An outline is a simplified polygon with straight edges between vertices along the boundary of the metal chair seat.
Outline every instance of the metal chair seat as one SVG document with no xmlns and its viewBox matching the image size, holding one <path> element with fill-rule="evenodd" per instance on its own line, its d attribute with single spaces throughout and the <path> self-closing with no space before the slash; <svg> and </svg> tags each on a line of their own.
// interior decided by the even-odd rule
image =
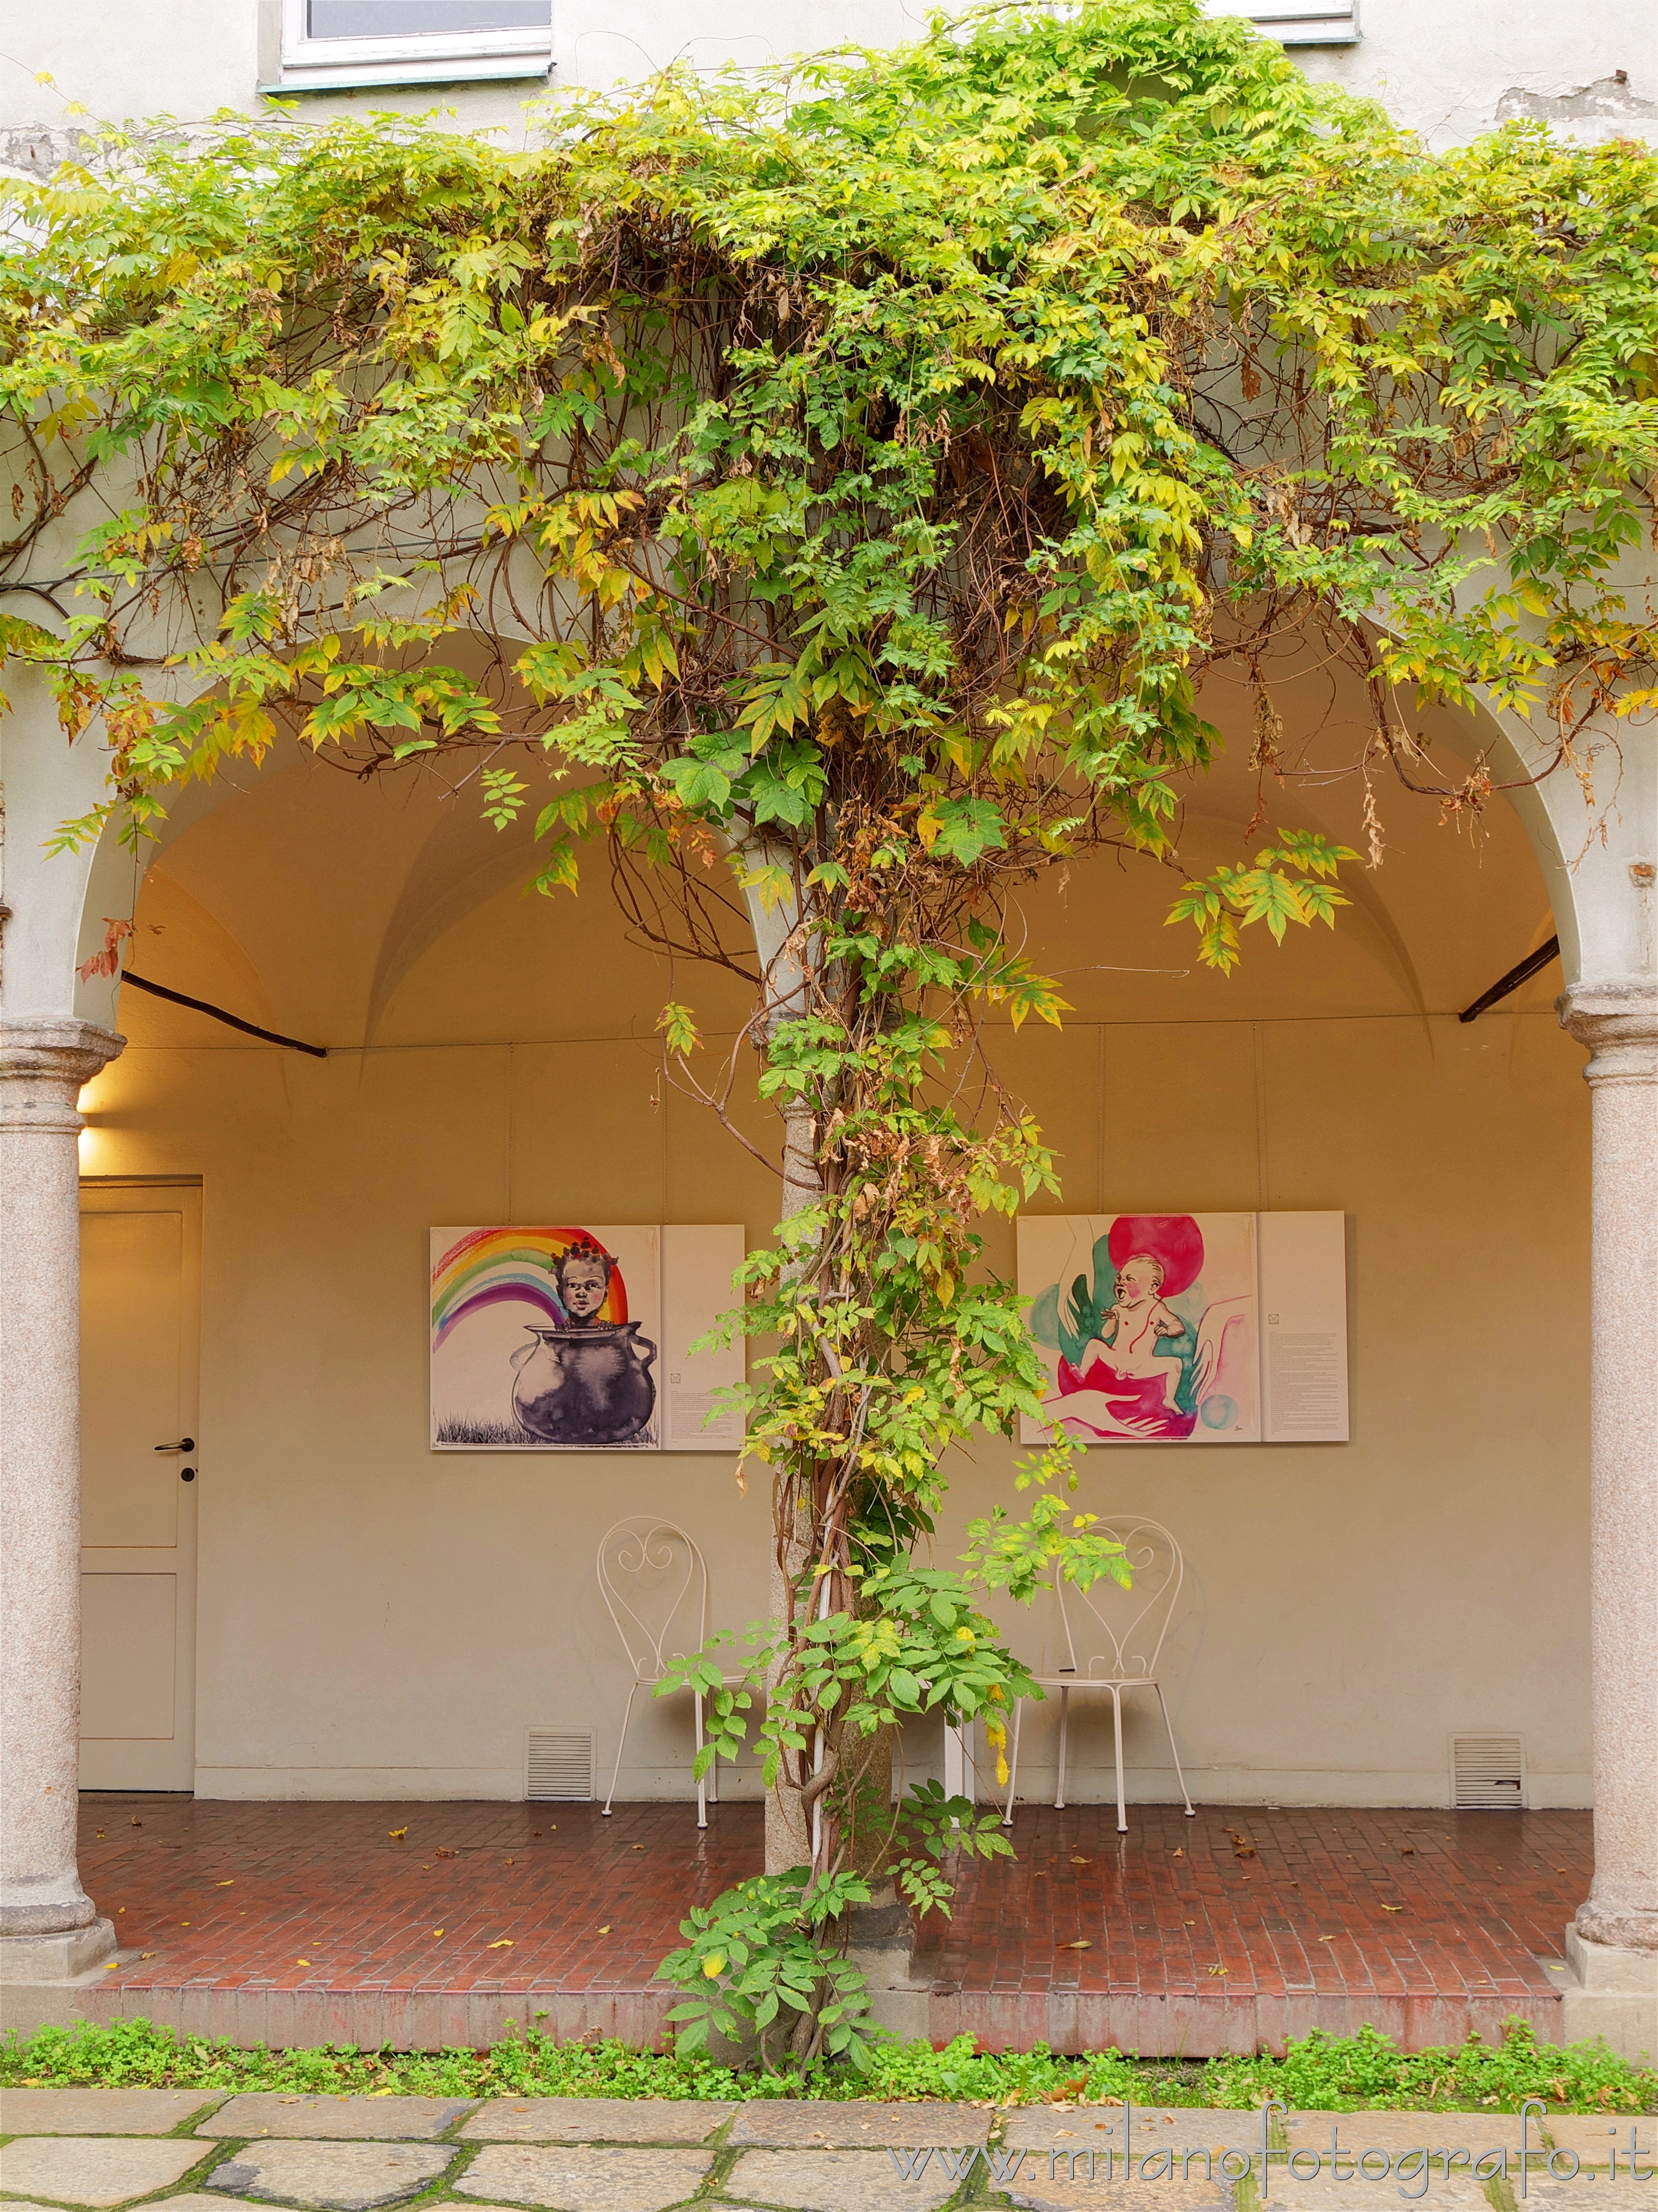
<svg viewBox="0 0 1658 2212">
<path fill-rule="evenodd" d="M 1127 1832 L 1121 1696 L 1128 1690 L 1150 1689 L 1157 1698 L 1187 1815 L 1194 1817 L 1156 1665 L 1184 1575 L 1180 1546 L 1163 1526 L 1139 1517 L 1099 1522 L 1099 1532 L 1121 1545 L 1133 1576 L 1145 1578 L 1139 1601 L 1113 1582 L 1109 1592 L 1129 1598 L 1126 1617 L 1114 1627 L 1093 1595 L 1058 1577 L 1054 1586 L 1071 1666 L 1035 1675 L 1041 1688 L 1060 1692 L 1060 1731 L 1055 1809 L 1064 1809 L 1070 1698 L 1074 1692 L 1103 1692 L 1112 1697 L 1113 1707 L 1118 1832 Z M 1068 1605 L 1071 1601 L 1084 1607 L 1090 1632 L 1102 1635 L 1106 1647 L 1078 1665 L 1078 1648 Z M 1023 1710 L 1027 1699 L 1016 1701 L 1005 1825 L 1012 1823 Z"/>
</svg>

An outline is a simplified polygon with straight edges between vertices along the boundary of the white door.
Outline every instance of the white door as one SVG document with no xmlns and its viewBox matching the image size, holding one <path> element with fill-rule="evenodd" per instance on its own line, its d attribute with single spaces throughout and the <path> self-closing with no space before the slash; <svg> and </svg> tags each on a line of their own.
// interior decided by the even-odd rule
<svg viewBox="0 0 1658 2212">
<path fill-rule="evenodd" d="M 197 1374 L 199 1333 L 200 1190 L 194 1186 L 88 1182 L 82 1185 L 82 1787 L 189 1791 L 194 1784 L 194 1646 L 198 1474 Z"/>
</svg>

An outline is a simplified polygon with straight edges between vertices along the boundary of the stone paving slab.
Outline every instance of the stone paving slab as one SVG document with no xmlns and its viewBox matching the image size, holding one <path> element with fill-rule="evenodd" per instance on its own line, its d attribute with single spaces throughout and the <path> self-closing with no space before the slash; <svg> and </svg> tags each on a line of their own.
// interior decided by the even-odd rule
<svg viewBox="0 0 1658 2212">
<path fill-rule="evenodd" d="M 1638 2212 L 1642 2206 L 1650 2207 L 1658 2195 L 1658 2184 L 1625 2179 L 1621 2165 L 1616 2181 L 1604 2177 L 1570 2181 L 1530 2179 L 1525 2212 Z"/>
<path fill-rule="evenodd" d="M 276 2137 L 387 2141 L 434 2139 L 477 2106 L 478 2100 L 402 2095 L 384 2096 L 250 2093 L 234 2096 L 195 2130 L 198 2136 L 227 2138 Z"/>
<path fill-rule="evenodd" d="M 1230 2212 L 1234 2201 L 1230 2191 L 1218 2181 L 1206 2184 L 1199 2179 L 1124 2186 L 1119 2180 L 1107 2197 L 1096 2194 L 1106 2185 L 1099 2179 L 1090 2186 L 1079 2172 L 1074 2180 L 1066 2179 L 1064 2168 L 1050 2179 L 1045 2158 L 1037 2165 L 1027 2160 L 1017 2176 L 1005 2186 L 1011 2203 L 1026 2212 Z"/>
<path fill-rule="evenodd" d="M 738 2109 L 732 2102 L 551 2097 L 519 2100 L 495 2099 L 487 2101 L 460 2130 L 459 2140 L 470 2142 L 703 2143 Z"/>
<path fill-rule="evenodd" d="M 709 2154 L 689 2148 L 650 2148 L 642 2147 L 547 2148 L 499 2145 L 485 2148 L 454 2186 L 467 2197 L 491 2199 L 490 2212 L 499 2204 L 556 2208 L 556 2212 L 660 2212 L 693 2195 L 712 2167 Z"/>
<path fill-rule="evenodd" d="M 204 2158 L 203 2146 L 193 2141 L 63 2136 L 15 2138 L 0 2149 L 0 2187 L 9 2192 L 37 2196 L 64 2204 L 99 2208 L 114 2207 L 172 2185 Z"/>
<path fill-rule="evenodd" d="M 458 2154 L 452 2147 L 402 2142 L 288 2139 L 252 2142 L 209 2174 L 205 2186 L 217 2195 L 231 2195 L 343 2212 L 364 2212 L 418 2193 L 446 2172 Z"/>
<path fill-rule="evenodd" d="M 1506 2147 L 1516 2168 L 1521 2144 L 1521 2122 L 1519 2115 L 1492 2112 L 1385 2111 L 1347 2112 L 1295 2111 L 1281 2124 L 1290 2148 L 1315 2148 L 1327 2164 L 1331 2154 L 1333 2129 L 1342 2158 L 1373 2146 L 1391 2153 L 1427 2146 L 1432 2149 L 1467 2148 L 1476 2157 Z M 1527 2138 L 1532 2149 L 1540 2148 L 1540 2139 L 1534 2118 Z"/>
<path fill-rule="evenodd" d="M 1171 2149 L 1176 2153 L 1207 2151 L 1217 2157 L 1228 2149 L 1258 2155 L 1262 2144 L 1260 2113 L 1229 2109 L 1134 2107 L 1131 2117 L 1120 2106 L 1085 2106 L 1066 2112 L 1048 2108 L 1023 2108 L 1005 2115 L 1004 2142 L 1035 2150 L 1109 2148 L 1119 2154 L 1116 2172 L 1121 2176 L 1121 2155 L 1126 2146 L 1137 2167 L 1142 2156 Z"/>
<path fill-rule="evenodd" d="M 228 2198 L 222 2194 L 191 2191 L 167 2198 L 144 2207 L 144 2212 L 237 2212 L 238 2203 L 249 2201 Z M 9 2208 L 7 2212 L 15 2212 L 15 2208 Z M 259 2207 L 258 2212 L 264 2212 L 264 2208 Z"/>
<path fill-rule="evenodd" d="M 9 2134 L 163 2136 L 196 2114 L 206 2112 L 225 2095 L 223 2091 L 131 2087 L 112 2088 L 44 2088 L 8 2087 L 0 2091 L 0 2131 Z"/>
<path fill-rule="evenodd" d="M 1383 2176 L 1373 2166 L 1372 2176 L 1358 2176 L 1345 2180 L 1333 2179 L 1327 2172 L 1303 2180 L 1273 2170 L 1267 2212 L 1339 2212 L 1373 2203 L 1378 2211 L 1398 2212 L 1405 2201 L 1427 2212 L 1491 2212 L 1491 2202 L 1479 2181 L 1458 2170 L 1448 2183 L 1436 2165 L 1424 2192 L 1415 2194 L 1423 2185 L 1413 2159 L 1409 2177 L 1403 2184 L 1394 2172 Z"/>
<path fill-rule="evenodd" d="M 905 2179 L 888 2150 L 756 2148 L 744 2152 L 724 2185 L 730 2196 L 741 2202 L 792 2208 L 792 2212 L 932 2212 L 956 2194 L 966 2172 L 954 2179 L 929 2156 L 917 2179 Z"/>
<path fill-rule="evenodd" d="M 871 2146 L 963 2146 L 986 2143 L 993 2114 L 990 2110 L 943 2103 L 822 2102 L 785 2100 L 756 2100 L 741 2105 L 728 2142 L 736 2146 L 865 2148 Z"/>
<path fill-rule="evenodd" d="M 1584 2166 L 1607 2166 L 1612 2148 L 1617 2148 L 1619 2175 L 1625 2172 L 1634 2130 L 1634 2147 L 1641 2166 L 1658 2166 L 1658 2125 L 1651 2116 L 1624 2117 L 1614 2121 L 1610 2116 L 1552 2115 L 1542 2123 L 1553 2145 L 1576 2150 Z"/>
</svg>

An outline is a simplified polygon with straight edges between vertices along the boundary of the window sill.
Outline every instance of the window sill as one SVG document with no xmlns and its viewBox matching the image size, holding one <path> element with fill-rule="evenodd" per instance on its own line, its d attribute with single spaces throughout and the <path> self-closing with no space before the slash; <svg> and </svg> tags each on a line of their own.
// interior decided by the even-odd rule
<svg viewBox="0 0 1658 2212">
<path fill-rule="evenodd" d="M 285 69 L 277 82 L 257 85 L 256 93 L 262 98 L 285 99 L 301 94 L 374 88 L 457 86 L 482 82 L 545 82 L 554 68 L 550 56 L 488 63 L 419 62 L 344 66 L 335 69 L 304 67 Z"/>
</svg>

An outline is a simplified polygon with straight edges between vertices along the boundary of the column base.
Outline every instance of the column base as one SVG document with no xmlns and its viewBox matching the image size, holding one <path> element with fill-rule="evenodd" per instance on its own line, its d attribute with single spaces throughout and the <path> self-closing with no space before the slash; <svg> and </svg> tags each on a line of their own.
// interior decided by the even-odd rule
<svg viewBox="0 0 1658 2212">
<path fill-rule="evenodd" d="M 925 2039 L 929 2032 L 930 1984 L 912 1978 L 915 1938 L 909 1907 L 898 1899 L 890 1877 L 872 1881 L 871 1903 L 848 1909 L 848 1958 L 865 1975 L 871 1999 L 871 2015 L 875 2022 L 906 2039 Z"/>
<path fill-rule="evenodd" d="M 114 1958 L 117 1947 L 112 1920 L 100 1917 L 84 1927 L 60 1933 L 0 1936 L 0 1986 L 72 1981 Z"/>
<path fill-rule="evenodd" d="M 1563 1995 L 1562 2037 L 1566 2044 L 1600 2037 L 1619 2055 L 1633 2063 L 1652 2064 L 1658 2051 L 1658 1954 L 1585 1942 L 1574 1925 L 1565 1931 L 1566 1972 L 1556 1976 Z"/>
</svg>

